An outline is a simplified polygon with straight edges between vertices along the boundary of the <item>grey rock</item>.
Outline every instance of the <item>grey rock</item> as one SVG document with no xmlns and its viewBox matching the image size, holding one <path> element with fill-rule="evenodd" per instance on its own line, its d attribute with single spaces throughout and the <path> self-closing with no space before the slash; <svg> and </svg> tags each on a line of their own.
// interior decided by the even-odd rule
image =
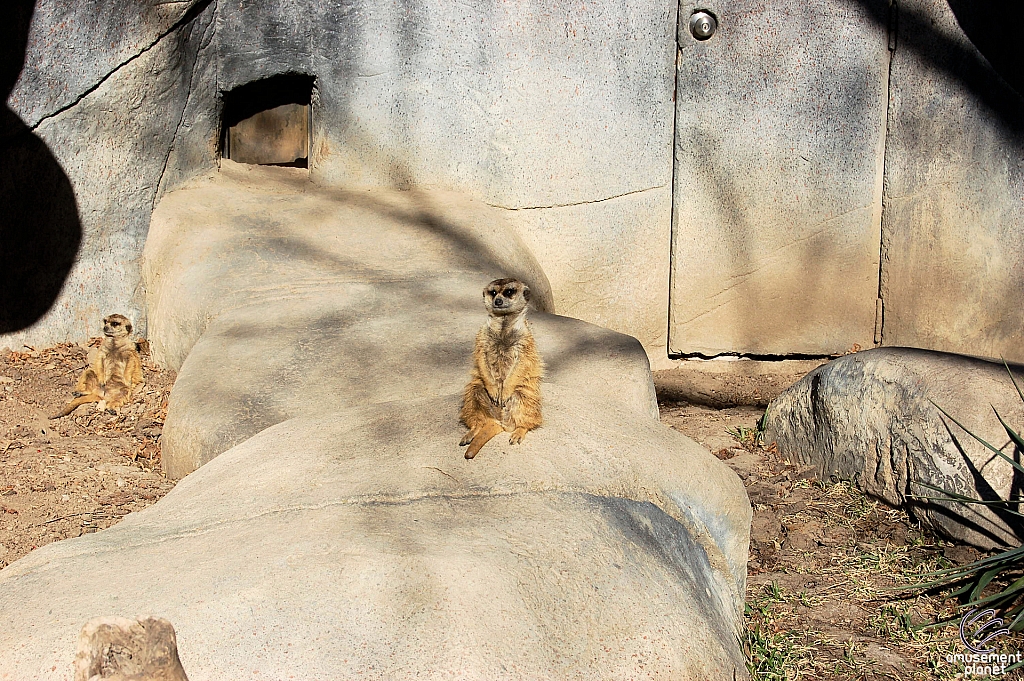
<svg viewBox="0 0 1024 681">
<path fill-rule="evenodd" d="M 894 506 L 904 506 L 925 526 L 946 536 L 984 549 L 1020 542 L 1020 525 L 1012 517 L 980 505 L 922 498 L 943 496 L 928 486 L 977 499 L 1006 499 L 1019 494 L 1020 477 L 1009 463 L 992 453 L 939 411 L 936 405 L 1012 459 L 1020 457 L 993 412 L 993 408 L 1016 430 L 1024 429 L 1024 406 L 1002 365 L 962 356 L 904 348 L 879 348 L 842 357 L 814 370 L 778 397 L 767 409 L 766 440 L 777 444 L 780 455 L 813 466 L 823 480 L 834 476 L 854 482 L 861 490 Z M 1024 388 L 1024 374 L 1014 371 L 1020 385 Z"/>
<path fill-rule="evenodd" d="M 194 9 L 209 4 L 209 0 L 182 0 L 178 3 L 156 0 L 100 0 L 88 3 L 71 3 L 54 0 L 35 1 L 23 68 L 8 101 L 13 111 L 33 129 L 42 121 L 74 105 L 114 73 L 150 49 L 158 42 L 190 19 Z"/>
<path fill-rule="evenodd" d="M 212 11 L 207 10 L 189 31 L 187 48 L 194 58 L 190 72 L 181 72 L 182 82 L 188 96 L 175 132 L 173 141 L 168 151 L 154 206 L 168 189 L 180 187 L 193 178 L 206 174 L 217 166 L 220 129 L 220 105 L 217 84 L 217 61 L 214 57 L 216 48 L 214 40 L 216 25 Z"/>
<path fill-rule="evenodd" d="M 378 187 L 456 190 L 501 208 L 534 250 L 557 290 L 557 310 L 639 336 L 655 357 L 664 354 L 668 297 L 675 5 L 644 0 L 628 6 L 572 3 L 534 8 L 427 2 L 401 7 L 387 3 L 304 3 L 288 0 L 157 2 L 126 0 L 74 5 L 56 0 L 39 0 L 29 41 L 27 65 L 11 107 L 43 136 L 70 178 L 82 210 L 81 256 L 53 310 L 24 333 L 3 336 L 2 346 L 87 338 L 100 315 L 116 310 L 133 318 L 139 331 L 147 331 L 137 264 L 155 199 L 217 166 L 220 93 L 262 78 L 294 72 L 316 77 L 310 175 L 321 186 L 361 189 Z M 108 87 L 117 80 L 135 89 L 127 99 Z M 152 113 L 159 113 L 160 130 L 153 127 Z M 120 119 L 137 116 L 140 126 Z"/>
<path fill-rule="evenodd" d="M 203 35 L 211 30 L 213 13 L 189 14 L 190 3 L 159 3 L 146 10 L 111 2 L 97 8 L 87 4 L 43 3 L 35 17 L 29 41 L 28 61 L 41 69 L 46 63 L 44 34 L 63 35 L 59 22 L 65 23 L 74 54 L 52 53 L 65 68 L 82 72 L 67 82 L 79 91 L 68 104 L 42 101 L 53 94 L 53 87 L 36 91 L 20 86 L 11 97 L 12 108 L 36 124 L 20 136 L 42 147 L 31 156 L 37 160 L 50 153 L 56 169 L 42 174 L 39 184 L 10 199 L 27 206 L 26 212 L 40 217 L 32 208 L 37 205 L 63 207 L 60 219 L 53 255 L 57 261 L 74 260 L 64 275 L 62 294 L 33 326 L 19 325 L 3 339 L 3 345 L 44 344 L 95 336 L 98 320 L 114 311 L 130 317 L 141 334 L 146 332 L 146 318 L 140 287 L 139 257 L 174 136 L 188 98 L 189 76 L 195 65 Z M 117 51 L 115 63 L 92 80 L 79 81 L 99 67 L 90 52 L 77 58 L 78 29 L 100 19 L 110 23 L 90 41 L 116 32 L 124 41 L 111 40 L 115 50 L 129 50 L 130 58 Z M 16 178 L 35 169 L 29 162 L 10 168 Z M 21 298 L 34 295 L 33 288 L 20 282 L 16 291 Z M 6 203 L 17 187 L 0 186 Z M 58 173 L 66 177 L 67 188 L 56 182 L 50 177 Z M 37 102 L 47 115 L 32 119 Z M 106 43 L 95 58 L 106 64 Z M 143 25 L 149 28 L 137 35 L 132 32 Z M 31 67 L 22 77 L 32 79 Z M 48 264 L 47 255 L 35 259 Z M 156 20 L 167 14 L 166 23 Z"/>
</svg>

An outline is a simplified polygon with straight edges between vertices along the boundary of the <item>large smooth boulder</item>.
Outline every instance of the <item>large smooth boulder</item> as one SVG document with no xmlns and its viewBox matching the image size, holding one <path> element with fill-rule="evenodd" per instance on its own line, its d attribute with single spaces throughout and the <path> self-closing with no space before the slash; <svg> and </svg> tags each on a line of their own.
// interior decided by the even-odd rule
<svg viewBox="0 0 1024 681">
<path fill-rule="evenodd" d="M 1012 515 L 998 512 L 997 508 L 933 499 L 944 496 L 932 487 L 977 499 L 1008 499 L 1019 494 L 1021 475 L 1006 461 L 995 454 L 941 413 L 938 407 L 1008 456 L 1019 461 L 1020 456 L 992 409 L 1019 432 L 1024 428 L 1024 402 L 1017 393 L 1004 366 L 970 357 L 906 348 L 880 348 L 841 357 L 809 373 L 770 404 L 765 421 L 767 441 L 776 441 L 780 455 L 814 466 L 823 480 L 833 476 L 853 481 L 861 490 L 894 506 L 905 506 L 922 524 L 950 538 L 986 549 L 1005 544 L 1018 545 L 1022 537 L 1021 524 Z M 1018 384 L 1024 387 L 1024 374 L 1014 370 Z"/>
<path fill-rule="evenodd" d="M 174 623 L 181 662 L 191 678 L 424 678 L 733 679 L 746 673 L 736 637 L 741 618 L 750 509 L 738 478 L 698 444 L 648 418 L 638 418 L 605 399 L 580 400 L 573 390 L 545 384 L 545 425 L 514 447 L 498 436 L 472 462 L 461 456 L 456 395 L 375 405 L 280 423 L 217 458 L 183 480 L 162 501 L 103 532 L 49 545 L 0 571 L 0 679 L 67 678 L 78 629 L 96 614 L 154 613 Z"/>
<path fill-rule="evenodd" d="M 331 190 L 314 186 L 302 170 L 248 167 L 224 160 L 224 169 L 211 179 L 169 194 L 156 209 L 144 260 L 154 354 L 161 362 L 180 370 L 162 439 L 162 458 L 167 474 L 178 479 L 263 429 L 294 416 L 329 413 L 344 405 L 396 401 L 459 392 L 467 382 L 474 336 L 486 318 L 481 298 L 482 287 L 496 277 L 517 276 L 530 284 L 536 309 L 551 309 L 551 291 L 543 272 L 500 210 L 447 193 Z M 657 405 L 644 351 L 634 338 L 555 315 L 535 313 L 530 318 L 547 371 L 546 382 L 570 387 L 582 394 L 615 397 L 623 409 L 657 419 Z"/>
<path fill-rule="evenodd" d="M 221 174 L 170 194 L 157 209 L 145 262 L 154 354 L 180 369 L 165 425 L 163 453 L 169 472 L 187 476 L 162 501 L 102 533 L 50 545 L 0 571 L 0 652 L 0 679 L 65 678 L 76 633 L 92 617 L 152 614 L 174 623 L 182 664 L 192 678 L 593 678 L 735 679 L 746 675 L 740 645 L 750 517 L 750 505 L 738 478 L 704 448 L 659 423 L 647 358 L 637 340 L 583 322 L 536 311 L 530 317 L 548 372 L 542 385 L 544 424 L 515 447 L 499 434 L 471 462 L 464 459 L 458 413 L 474 335 L 485 317 L 480 293 L 490 279 L 512 274 L 529 282 L 541 309 L 551 306 L 547 279 L 499 211 L 441 193 L 324 190 L 296 168 L 244 168 L 226 161 Z"/>
</svg>

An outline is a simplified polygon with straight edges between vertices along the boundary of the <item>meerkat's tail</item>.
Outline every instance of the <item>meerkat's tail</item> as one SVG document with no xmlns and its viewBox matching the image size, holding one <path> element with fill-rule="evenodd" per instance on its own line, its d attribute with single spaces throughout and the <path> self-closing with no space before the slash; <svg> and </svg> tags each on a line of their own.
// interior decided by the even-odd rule
<svg viewBox="0 0 1024 681">
<path fill-rule="evenodd" d="M 491 422 L 481 427 L 470 444 L 465 454 L 465 459 L 472 459 L 489 440 L 499 433 L 503 431 L 503 428 L 499 422 L 495 421 Z"/>
<path fill-rule="evenodd" d="M 101 396 L 94 394 L 87 394 L 73 400 L 60 412 L 49 417 L 51 419 L 56 419 L 68 415 L 83 404 L 91 402 L 98 402 L 102 400 Z"/>
</svg>

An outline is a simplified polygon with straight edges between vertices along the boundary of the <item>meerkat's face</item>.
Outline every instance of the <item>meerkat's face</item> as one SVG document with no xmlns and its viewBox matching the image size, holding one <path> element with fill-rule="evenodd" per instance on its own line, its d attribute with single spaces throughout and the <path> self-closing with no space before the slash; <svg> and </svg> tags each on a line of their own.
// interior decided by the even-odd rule
<svg viewBox="0 0 1024 681">
<path fill-rule="evenodd" d="M 491 282 L 484 290 L 483 295 L 484 304 L 489 314 L 501 316 L 518 313 L 525 309 L 530 299 L 530 288 L 522 282 L 515 279 L 499 279 Z"/>
<path fill-rule="evenodd" d="M 103 319 L 104 324 L 103 329 L 104 334 L 109 337 L 119 337 L 126 336 L 132 332 L 132 324 L 127 318 L 119 314 L 112 314 Z"/>
</svg>

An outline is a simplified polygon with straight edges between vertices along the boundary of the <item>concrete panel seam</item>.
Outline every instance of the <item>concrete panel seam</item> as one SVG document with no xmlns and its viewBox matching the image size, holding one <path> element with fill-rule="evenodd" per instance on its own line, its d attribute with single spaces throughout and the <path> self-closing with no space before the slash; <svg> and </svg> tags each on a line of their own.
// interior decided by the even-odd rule
<svg viewBox="0 0 1024 681">
<path fill-rule="evenodd" d="M 888 175 L 889 132 L 891 127 L 893 113 L 892 108 L 893 101 L 892 94 L 894 54 L 897 47 L 899 12 L 897 0 L 890 0 L 887 29 L 888 33 L 888 63 L 886 69 L 886 100 L 884 129 L 881 152 L 882 156 L 879 182 L 879 250 L 875 324 L 873 341 L 876 346 L 882 345 L 884 340 L 884 307 L 885 275 L 884 268 L 887 261 L 886 226 L 886 204 L 893 199 L 886 194 L 886 183 Z"/>
<path fill-rule="evenodd" d="M 506 206 L 485 202 L 489 206 L 505 210 L 515 211 L 528 210 L 536 210 L 572 207 L 600 203 L 633 195 L 666 188 L 669 186 L 666 182 L 662 184 L 643 189 L 633 190 L 604 198 L 567 203 L 535 206 L 522 206 L 518 207 Z"/>
<path fill-rule="evenodd" d="M 117 65 L 103 76 L 93 85 L 84 91 L 71 102 L 42 117 L 34 124 L 29 129 L 34 131 L 45 122 L 75 107 L 87 97 L 98 89 L 109 79 L 126 66 L 150 51 L 166 38 L 197 17 L 213 0 L 200 0 L 196 4 L 168 29 L 159 35 L 155 40 L 135 54 Z M 180 0 L 186 2 L 189 0 Z"/>
</svg>

